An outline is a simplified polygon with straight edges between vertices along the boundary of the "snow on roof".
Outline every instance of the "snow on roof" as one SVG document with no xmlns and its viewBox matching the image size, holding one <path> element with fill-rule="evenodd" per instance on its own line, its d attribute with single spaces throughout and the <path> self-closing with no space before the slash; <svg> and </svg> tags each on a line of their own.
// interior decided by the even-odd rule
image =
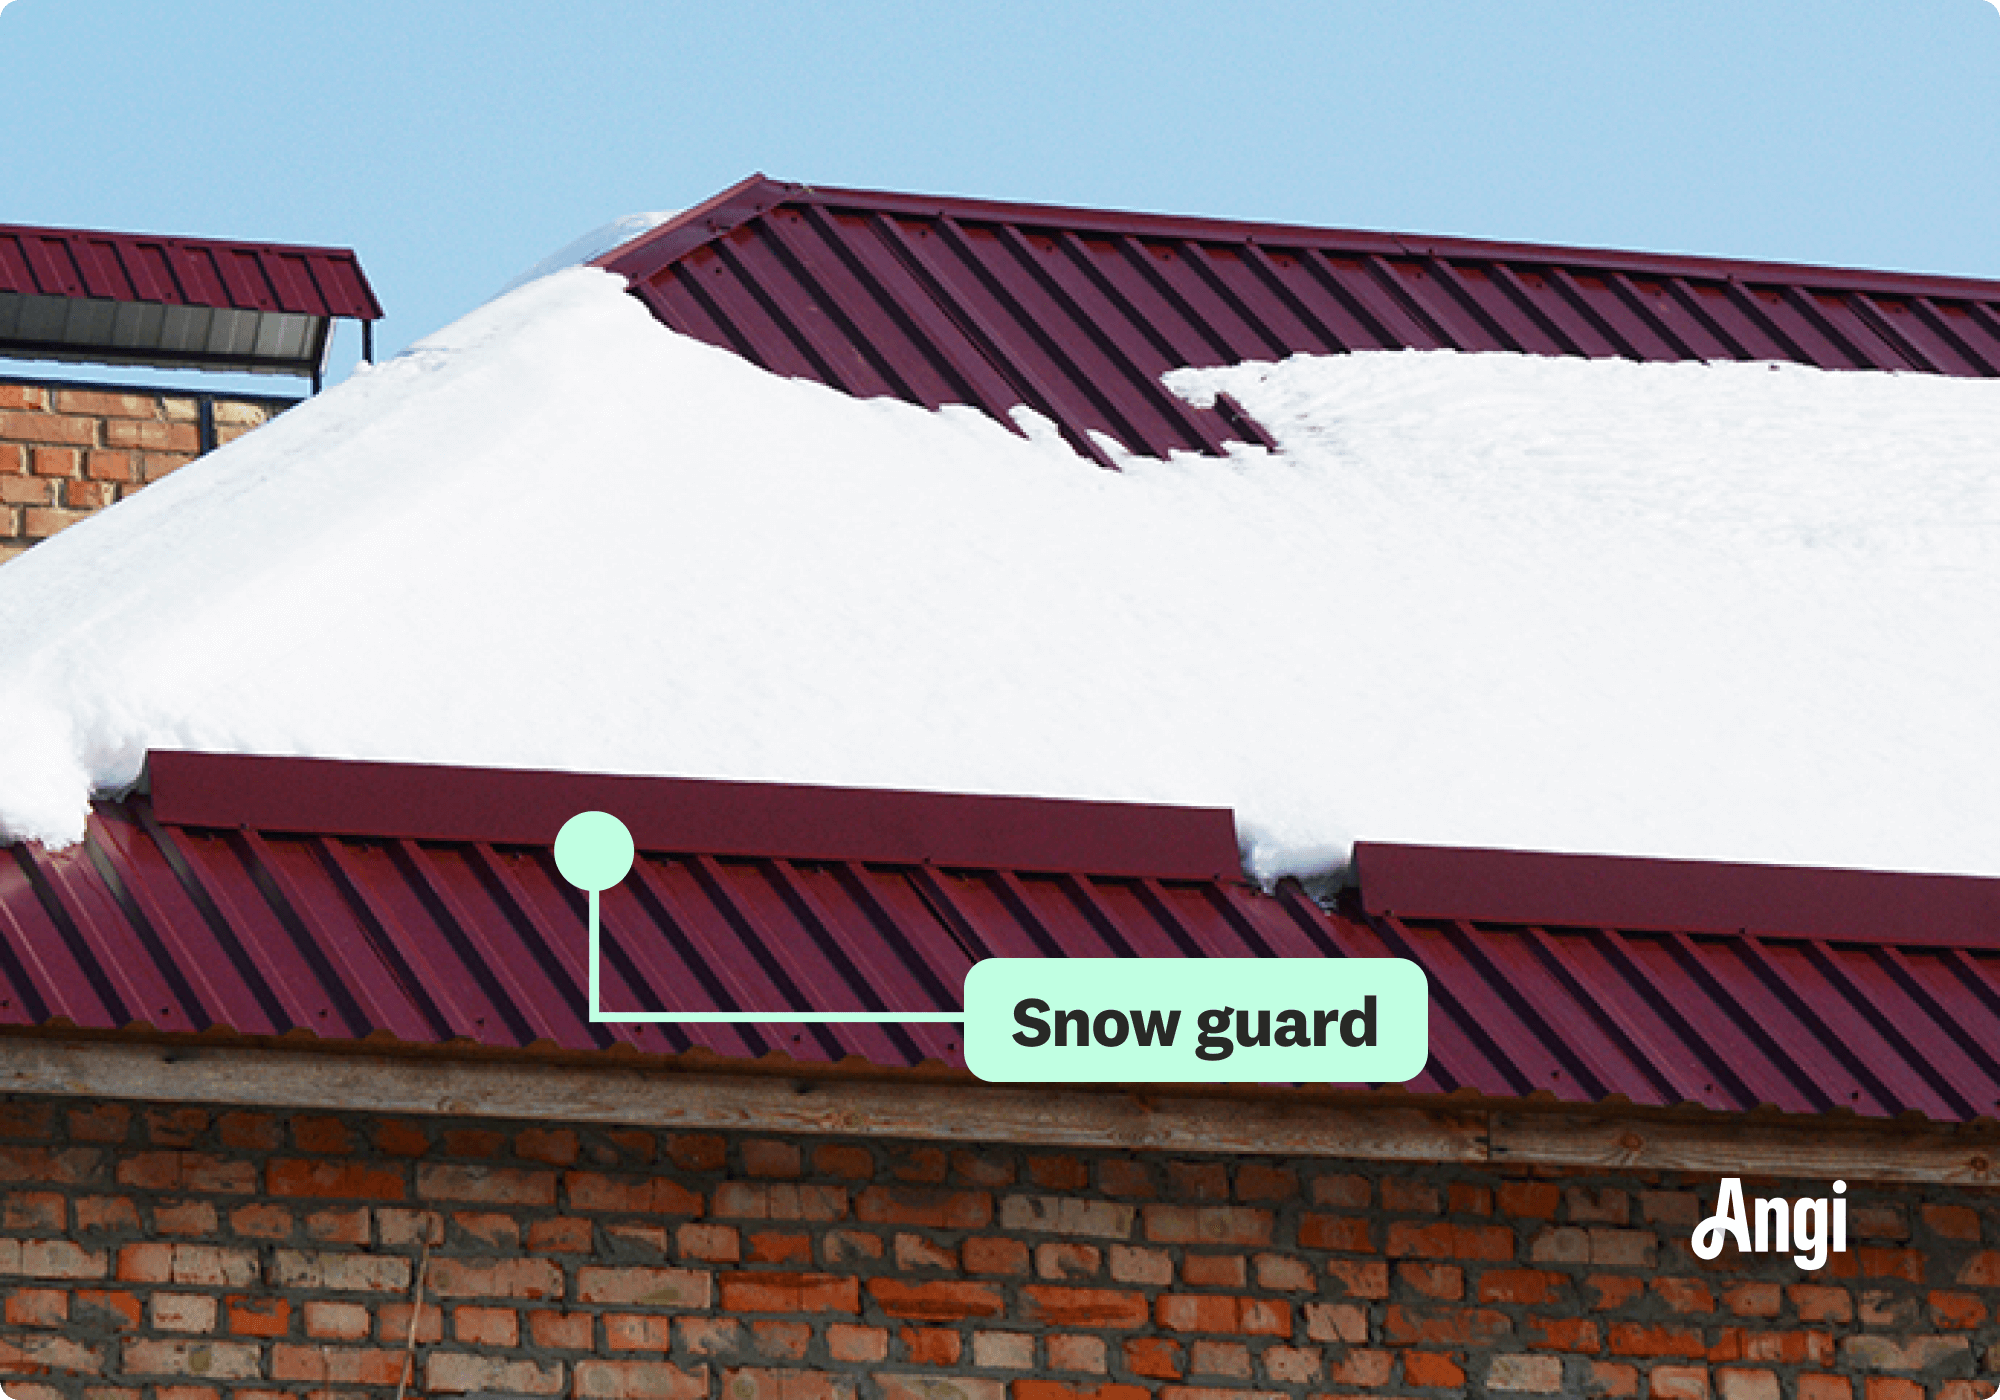
<svg viewBox="0 0 2000 1400">
<path fill-rule="evenodd" d="M 1264 878 L 1340 866 L 1355 839 L 2000 874 L 2000 667 L 1986 641 L 2000 580 L 2000 383 L 1757 364 L 1640 364 L 1441 352 L 1364 353 L 1171 374 L 1191 401 L 1227 389 L 1280 446 L 1097 468 L 1030 415 L 1024 439 L 977 411 L 868 400 L 773 374 L 659 326 L 611 273 L 577 267 L 540 279 L 12 562 L 0 574 L 0 831 L 56 844 L 79 837 L 90 792 L 131 783 L 149 746 L 1233 806 L 1252 873 Z"/>
</svg>

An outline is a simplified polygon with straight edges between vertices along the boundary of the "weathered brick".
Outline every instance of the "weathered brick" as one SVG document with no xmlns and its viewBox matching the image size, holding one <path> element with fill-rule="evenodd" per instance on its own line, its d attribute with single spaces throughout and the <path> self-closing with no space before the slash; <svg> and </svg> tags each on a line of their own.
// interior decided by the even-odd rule
<svg viewBox="0 0 2000 1400">
<path fill-rule="evenodd" d="M 471 1354 L 433 1351 L 423 1361 L 425 1389 L 432 1392 L 500 1392 L 520 1394 L 556 1395 L 563 1391 L 565 1377 L 563 1363 L 502 1359 Z M 678 1370 L 664 1362 L 578 1362 L 575 1385 L 578 1396 L 613 1397 L 659 1396 L 667 1400 L 699 1400 L 706 1392 L 706 1376 L 703 1370 L 700 1390 L 673 1390 L 664 1375 Z M 586 1368 L 601 1368 L 617 1376 L 617 1368 L 637 1366 L 662 1374 L 645 1378 L 659 1387 L 624 1389 L 617 1380 L 586 1379 Z"/>
<path fill-rule="evenodd" d="M 872 1373 L 881 1400 L 1006 1400 L 1006 1382 L 997 1379 L 977 1377 L 956 1373 L 930 1375 L 910 1373 L 879 1373 Z"/>
<path fill-rule="evenodd" d="M 452 1317 L 454 1339 L 462 1343 L 509 1348 L 518 1345 L 519 1335 L 518 1314 L 511 1309 L 472 1305 L 455 1307 Z M 663 1338 L 659 1349 L 665 1350 L 669 1342 Z"/>
<path fill-rule="evenodd" d="M 1403 1285 L 1424 1296 L 1442 1300 L 1456 1300 L 1464 1296 L 1463 1270 L 1456 1266 L 1405 1261 L 1397 1265 L 1397 1278 Z"/>
<path fill-rule="evenodd" d="M 1008 1230 L 1052 1233 L 1120 1240 L 1129 1239 L 1139 1207 L 1127 1204 L 1054 1196 L 1009 1195 L 1001 1202 L 1000 1219 L 1001 1227 Z"/>
<path fill-rule="evenodd" d="M 557 1179 L 554 1171 L 438 1163 L 428 1163 L 417 1166 L 417 1194 L 427 1199 L 472 1201 L 505 1205 L 546 1206 L 555 1204 Z"/>
<path fill-rule="evenodd" d="M 825 1332 L 829 1354 L 835 1361 L 858 1362 L 884 1361 L 888 1352 L 888 1332 L 885 1328 L 852 1324 L 830 1324 Z"/>
<path fill-rule="evenodd" d="M 1802 1322 L 1822 1321 L 1840 1323 L 1851 1321 L 1853 1316 L 1851 1297 L 1845 1289 L 1826 1285 L 1799 1284 L 1789 1286 L 1786 1291 Z"/>
<path fill-rule="evenodd" d="M 865 1147 L 847 1144 L 823 1144 L 815 1147 L 813 1157 L 814 1170 L 820 1174 L 836 1176 L 852 1180 L 869 1180 L 876 1170 L 873 1154 Z"/>
<path fill-rule="evenodd" d="M 1326 1261 L 1325 1272 L 1347 1296 L 1376 1299 L 1385 1298 L 1389 1295 L 1388 1267 L 1385 1261 L 1373 1260 L 1336 1260 Z"/>
<path fill-rule="evenodd" d="M 1313 1178 L 1311 1185 L 1311 1200 L 1318 1205 L 1349 1209 L 1367 1209 L 1373 1198 L 1372 1184 L 1368 1178 L 1352 1174 L 1323 1174 Z"/>
<path fill-rule="evenodd" d="M 1708 1349 L 1699 1329 L 1659 1326 L 1633 1322 L 1618 1322 L 1611 1325 L 1609 1336 L 1609 1349 L 1615 1355 L 1705 1357 Z"/>
<path fill-rule="evenodd" d="M 1273 1291 L 1311 1291 L 1317 1288 L 1317 1278 L 1310 1264 L 1293 1256 L 1270 1253 L 1260 1253 L 1253 1258 L 1258 1287 Z"/>
<path fill-rule="evenodd" d="M 565 1128 L 527 1128 L 516 1134 L 514 1142 L 515 1153 L 519 1157 L 553 1166 L 569 1166 L 577 1161 L 581 1148 L 580 1139 L 575 1131 Z"/>
<path fill-rule="evenodd" d="M 742 1368 L 724 1371 L 719 1394 L 727 1400 L 852 1400 L 856 1387 L 855 1377 L 833 1373 L 787 1369 Z M 667 1400 L 680 1400 L 680 1396 L 670 1396 Z"/>
<path fill-rule="evenodd" d="M 1123 1345 L 1125 1368 L 1133 1374 L 1155 1378 L 1176 1379 L 1185 1374 L 1185 1350 L 1181 1342 L 1155 1337 L 1126 1340 Z"/>
<path fill-rule="evenodd" d="M 1624 1190 L 1608 1187 L 1571 1186 L 1564 1191 L 1565 1215 L 1570 1223 L 1626 1225 L 1630 1216 L 1630 1198 Z"/>
<path fill-rule="evenodd" d="M 1036 1360 L 1036 1339 L 1032 1334 L 1006 1331 L 978 1331 L 973 1334 L 973 1365 L 980 1367 L 1003 1369 L 1032 1369 Z"/>
<path fill-rule="evenodd" d="M 1404 1213 L 1437 1214 L 1440 1208 L 1440 1197 L 1435 1185 L 1426 1180 L 1400 1177 L 1383 1177 L 1380 1183 L 1380 1197 L 1383 1210 Z"/>
<path fill-rule="evenodd" d="M 109 1256 L 105 1250 L 87 1250 L 67 1240 L 29 1239 L 5 1242 L 13 1248 L 0 1251 L 0 1273 L 15 1274 L 33 1278 L 60 1279 L 93 1279 L 105 1277 L 109 1271 Z"/>
<path fill-rule="evenodd" d="M 1801 1374 L 1797 1381 L 1797 1400 L 1851 1400 L 1852 1388 L 1850 1380 L 1843 1376 L 1819 1374 Z"/>
<path fill-rule="evenodd" d="M 96 445 L 98 422 L 92 418 L 45 413 L 9 411 L 0 413 L 0 438 L 22 443 L 47 443 L 86 447 Z"/>
<path fill-rule="evenodd" d="M 165 452 L 196 453 L 200 447 L 198 428 L 190 424 L 140 420 L 110 420 L 103 424 L 103 445 L 114 448 L 134 448 Z M 88 444 L 90 439 L 63 438 L 62 441 L 75 441 Z"/>
<path fill-rule="evenodd" d="M 741 1153 L 745 1171 L 749 1176 L 767 1178 L 799 1176 L 802 1167 L 801 1152 L 796 1144 L 779 1140 L 753 1139 L 741 1143 Z"/>
<path fill-rule="evenodd" d="M 587 1351 L 593 1348 L 594 1316 L 587 1313 L 573 1313 L 550 1310 L 531 1310 L 526 1315 L 531 1344 L 537 1348 Z"/>
<path fill-rule="evenodd" d="M 1314 1213 L 1308 1213 L 1301 1217 L 1298 1229 L 1298 1241 L 1301 1247 L 1355 1253 L 1375 1252 L 1370 1237 L 1370 1221 L 1365 1217 L 1343 1217 Z"/>
<path fill-rule="evenodd" d="M 1035 1248 L 1035 1263 L 1037 1276 L 1047 1279 L 1060 1280 L 1092 1277 L 1098 1273 L 1102 1260 L 1102 1252 L 1095 1246 L 1065 1241 L 1040 1243 Z"/>
<path fill-rule="evenodd" d="M 1022 1291 L 1028 1320 L 1059 1327 L 1092 1328 L 1132 1328 L 1146 1326 L 1150 1314 L 1144 1294 L 1113 1289 L 1069 1288 L 1046 1285 L 1028 1285 Z"/>
<path fill-rule="evenodd" d="M 1127 1384 L 1105 1382 L 1091 1387 L 1041 1379 L 1024 1379 L 1013 1381 L 1014 1400 L 1149 1400 L 1149 1392 L 1143 1387 Z M 1102 1370 L 1100 1366 L 1095 1368 L 1069 1368 Z"/>
<path fill-rule="evenodd" d="M 1647 1374 L 1650 1400 L 1709 1400 L 1709 1375 L 1706 1367 L 1668 1366 L 1655 1366 Z"/>
<path fill-rule="evenodd" d="M 849 1208 L 848 1188 L 814 1183 L 768 1182 L 725 1182 L 715 1188 L 712 1214 L 719 1217 L 829 1222 L 846 1218 Z M 914 1221 L 893 1223 L 924 1223 Z"/>
<path fill-rule="evenodd" d="M 69 1297 L 66 1292 L 50 1289 L 14 1288 L 7 1294 L 4 1306 L 4 1320 L 8 1326 L 60 1327 L 69 1320 Z"/>
<path fill-rule="evenodd" d="M 278 1249 L 274 1253 L 267 1271 L 271 1284 L 283 1288 L 390 1293 L 405 1293 L 411 1286 L 412 1262 L 406 1258 L 371 1255 Z M 464 1267 L 464 1260 L 433 1260 L 427 1279 L 433 1292 L 445 1291 L 438 1286 L 441 1277 L 449 1278 L 452 1269 Z"/>
<path fill-rule="evenodd" d="M 0 1183 L 34 1182 L 65 1186 L 89 1184 L 101 1180 L 102 1150 L 95 1148 L 46 1148 L 0 1147 Z"/>
<path fill-rule="evenodd" d="M 1044 1339 L 1047 1355 L 1047 1364 L 1050 1369 L 1103 1374 L 1108 1369 L 1106 1341 L 1101 1337 L 1079 1334 L 1047 1334 Z"/>
<path fill-rule="evenodd" d="M 1235 1183 L 1236 1198 L 1241 1201 L 1283 1201 L 1298 1194 L 1298 1179 L 1296 1171 L 1288 1167 L 1281 1168 L 1255 1163 L 1245 1163 L 1237 1168 Z"/>
<path fill-rule="evenodd" d="M 1669 1277 L 1655 1277 L 1651 1282 L 1651 1286 L 1672 1313 L 1682 1314 L 1714 1311 L 1714 1301 L 1707 1284 L 1701 1280 Z"/>
<path fill-rule="evenodd" d="M 867 1289 L 877 1306 L 889 1317 L 928 1321 L 950 1321 L 968 1317 L 998 1316 L 1006 1308 L 1003 1298 L 993 1285 L 972 1282 L 944 1281 L 913 1283 L 898 1280 L 877 1278 L 868 1281 Z"/>
<path fill-rule="evenodd" d="M 926 1226 L 941 1228 L 985 1228 L 992 1220 L 992 1199 L 986 1192 L 874 1186 L 863 1191 L 854 1200 L 855 1217 L 865 1223 Z"/>
<path fill-rule="evenodd" d="M 1072 1155 L 1044 1155 L 1030 1154 L 1026 1161 L 1028 1179 L 1035 1185 L 1045 1190 L 1058 1192 L 1087 1190 L 1089 1186 L 1090 1176 L 1088 1168 L 1082 1160 Z"/>
<path fill-rule="evenodd" d="M 1632 1397 L 1637 1395 L 1639 1371 L 1637 1367 L 1628 1363 L 1593 1361 L 1587 1363 L 1586 1394 L 1616 1397 Z"/>
<path fill-rule="evenodd" d="M 727 1312 L 778 1312 L 791 1313 L 835 1311 L 853 1313 L 860 1311 L 859 1281 L 852 1277 L 814 1273 L 741 1273 L 720 1275 L 721 1307 Z M 694 1306 L 707 1306 L 705 1301 Z"/>
<path fill-rule="evenodd" d="M 1721 1400 L 1780 1400 L 1781 1388 L 1777 1374 L 1768 1370 L 1724 1367 L 1715 1370 L 1714 1379 Z"/>
<path fill-rule="evenodd" d="M 218 1311 L 217 1298 L 204 1294 L 185 1294 L 156 1292 L 148 1299 L 147 1308 L 150 1324 L 154 1330 L 173 1332 L 209 1332 L 215 1329 Z"/>
<path fill-rule="evenodd" d="M 1842 1338 L 1838 1346 L 1841 1364 L 1857 1370 L 1872 1371 L 1918 1371 L 1970 1354 L 1970 1341 L 1963 1336 L 1923 1335 L 1903 1337 L 1864 1334 Z"/>
<path fill-rule="evenodd" d="M 1142 1211 L 1146 1238 L 1154 1242 L 1179 1244 L 1198 1243 L 1252 1245 L 1270 1244 L 1274 1217 L 1269 1210 L 1239 1206 L 1216 1206 L 1194 1207 L 1159 1204 L 1143 1206 Z"/>
<path fill-rule="evenodd" d="M 1924 1228 L 1946 1239 L 1977 1242 L 1981 1237 L 1980 1218 L 1977 1211 L 1965 1206 L 1934 1204 L 1923 1204 L 1919 1212 Z"/>
<path fill-rule="evenodd" d="M 812 1253 L 812 1240 L 810 1235 L 801 1231 L 757 1231 L 749 1235 L 749 1257 L 752 1262 L 810 1264 Z"/>
<path fill-rule="evenodd" d="M 122 1348 L 121 1358 L 124 1370 L 135 1375 L 195 1376 L 218 1379 L 246 1379 L 261 1376 L 261 1348 L 258 1344 L 216 1341 L 142 1339 L 127 1341 Z"/>
<path fill-rule="evenodd" d="M 1259 1335 L 1288 1336 L 1292 1331 L 1290 1304 L 1286 1302 L 1224 1295 L 1165 1294 L 1155 1300 L 1156 1319 L 1160 1326 L 1176 1331 L 1220 1332 Z"/>
<path fill-rule="evenodd" d="M 230 1295 L 224 1299 L 227 1331 L 237 1335 L 268 1337 L 287 1335 L 292 1311 L 292 1302 L 283 1298 Z"/>
<path fill-rule="evenodd" d="M 137 1203 L 127 1197 L 80 1197 L 75 1202 L 75 1215 L 77 1232 L 83 1234 L 104 1231 L 141 1230 L 141 1225 Z"/>
<path fill-rule="evenodd" d="M 1248 1379 L 1252 1373 L 1251 1357 L 1247 1345 L 1237 1342 L 1224 1342 L 1213 1340 L 1198 1340 L 1190 1343 L 1188 1368 L 1191 1375 L 1225 1376 L 1240 1379 Z"/>
<path fill-rule="evenodd" d="M 369 1165 L 363 1162 L 342 1162 L 301 1159 L 273 1159 L 266 1167 L 267 1192 L 275 1196 L 364 1199 L 392 1201 L 405 1199 L 406 1187 L 402 1169 Z"/>
<path fill-rule="evenodd" d="M 903 1327 L 896 1333 L 901 1352 L 897 1359 L 912 1365 L 956 1365 L 960 1358 L 962 1347 L 960 1334 L 954 1330 L 943 1328 L 921 1328 Z"/>
<path fill-rule="evenodd" d="M 1544 1270 L 1521 1268 L 1517 1269 L 1488 1269 L 1479 1274 L 1477 1298 L 1482 1303 L 1546 1304 L 1557 1297 L 1566 1280 L 1566 1275 Z"/>
<path fill-rule="evenodd" d="M 385 1341 L 406 1345 L 413 1330 L 418 1344 L 429 1344 L 439 1342 L 443 1336 L 443 1318 L 441 1306 L 426 1302 L 420 1312 L 410 1302 L 383 1303 L 378 1310 L 375 1334 Z"/>
<path fill-rule="evenodd" d="M 1390 1380 L 1396 1357 L 1392 1352 L 1356 1348 L 1348 1350 L 1341 1359 L 1329 1363 L 1328 1380 L 1336 1384 L 1372 1388 L 1384 1385 Z"/>
<path fill-rule="evenodd" d="M 128 394 L 106 391 L 91 391 L 75 389 L 58 389 L 54 396 L 54 408 L 59 412 L 86 415 L 146 419 L 158 418 L 161 414 L 160 401 L 152 395 Z"/>
<path fill-rule="evenodd" d="M 1109 1252 L 1109 1272 L 1114 1281 L 1141 1284 L 1166 1285 L 1173 1281 L 1174 1267 L 1171 1256 L 1164 1250 L 1128 1245 L 1111 1245 Z"/>
<path fill-rule="evenodd" d="M 1302 1306 L 1307 1339 L 1323 1342 L 1365 1343 L 1368 1339 L 1368 1314 L 1364 1307 L 1352 1304 L 1308 1303 Z"/>
<path fill-rule="evenodd" d="M 1027 1272 L 1029 1260 L 1029 1248 L 1024 1242 L 1005 1237 L 975 1236 L 962 1241 L 960 1255 L 961 1267 L 968 1273 L 1003 1275 L 1015 1275 Z"/>
<path fill-rule="evenodd" d="M 1494 1309 L 1463 1307 L 1422 1307 L 1391 1304 L 1384 1310 L 1382 1339 L 1395 1345 L 1420 1344 L 1442 1344 L 1458 1346 L 1485 1346 L 1512 1333 L 1512 1320 Z"/>
<path fill-rule="evenodd" d="M 633 1268 L 587 1267 L 577 1270 L 577 1301 L 592 1304 L 617 1304 L 694 1309 L 709 1308 L 712 1291 L 712 1275 L 705 1271 L 676 1268 Z M 548 1282 L 547 1292 L 527 1296 L 562 1297 L 562 1279 L 559 1267 L 543 1261 L 508 1261 L 515 1264 L 536 1263 L 543 1272 L 540 1277 Z M 798 1277 L 777 1275 L 733 1275 L 725 1277 Z M 492 1291 L 521 1296 L 515 1289 Z M 740 1310 L 725 1300 L 725 1309 Z M 729 1288 L 725 1282 L 724 1291 L 726 1300 Z"/>
<path fill-rule="evenodd" d="M 830 1265 L 851 1261 L 880 1259 L 884 1256 L 885 1246 L 881 1236 L 870 1232 L 853 1230 L 830 1230 L 821 1235 L 822 1261 Z M 1026 1246 L 1020 1245 L 1024 1259 Z M 1020 1242 L 1000 1241 L 995 1243 L 1016 1243 Z"/>
<path fill-rule="evenodd" d="M 1527 1354 L 1501 1354 L 1492 1357 L 1488 1365 L 1486 1383 L 1488 1390 L 1548 1393 L 1562 1389 L 1563 1367 L 1559 1357 Z"/>
<path fill-rule="evenodd" d="M 1733 1315 L 1749 1317 L 1775 1317 L 1781 1312 L 1783 1297 L 1781 1287 L 1774 1283 L 1752 1283 L 1737 1284 L 1725 1289 L 1722 1295 L 1722 1303 Z"/>
<path fill-rule="evenodd" d="M 1512 1260 L 1515 1252 L 1514 1234 L 1510 1227 L 1445 1223 L 1390 1222 L 1384 1253 L 1392 1257 L 1454 1258 L 1497 1261 Z"/>
<path fill-rule="evenodd" d="M 1247 1281 L 1247 1262 L 1242 1255 L 1208 1255 L 1188 1254 L 1183 1259 L 1181 1269 L 1182 1282 L 1194 1286 L 1223 1287 L 1243 1287 Z"/>
</svg>

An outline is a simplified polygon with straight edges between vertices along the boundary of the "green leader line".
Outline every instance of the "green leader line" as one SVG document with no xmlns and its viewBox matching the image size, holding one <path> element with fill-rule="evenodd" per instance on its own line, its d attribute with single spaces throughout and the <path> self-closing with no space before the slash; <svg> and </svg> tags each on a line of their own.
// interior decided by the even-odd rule
<svg viewBox="0 0 2000 1400">
<path fill-rule="evenodd" d="M 903 1013 L 763 1011 L 607 1013 L 600 1008 L 600 892 L 619 883 L 632 868 L 636 846 L 628 829 L 614 815 L 588 810 L 569 819 L 560 830 L 554 848 L 555 861 L 565 881 L 588 892 L 588 991 L 591 1022 L 638 1023 L 723 1023 L 764 1022 L 819 1023 L 963 1022 L 964 1012 L 929 1012 Z"/>
</svg>

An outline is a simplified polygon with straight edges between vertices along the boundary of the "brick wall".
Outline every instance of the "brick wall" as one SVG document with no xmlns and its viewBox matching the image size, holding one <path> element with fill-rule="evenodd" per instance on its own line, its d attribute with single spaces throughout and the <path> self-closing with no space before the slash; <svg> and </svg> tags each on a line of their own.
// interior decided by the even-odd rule
<svg viewBox="0 0 2000 1400">
<path fill-rule="evenodd" d="M 0 382 L 0 564 L 78 520 L 173 471 L 202 452 L 205 414 L 214 445 L 221 445 L 259 425 L 290 404 L 291 400 L 219 396 L 16 380 Z"/>
<path fill-rule="evenodd" d="M 1851 1250 L 1814 1275 L 1775 1255 L 1693 1260 L 1688 1231 L 1713 1200 L 1713 1179 L 1037 1150 L 308 1113 L 294 1115 L 15 1096 L 0 1099 L 1 1377 L 17 1400 L 391 1400 L 415 1318 L 415 1394 L 490 1391 L 609 1400 L 1272 1400 L 1279 1396 L 1607 1395 L 1679 1400 L 1977 1400 L 2000 1299 L 2000 1208 L 1983 1189 L 1853 1185 Z M 1826 1181 L 1768 1184 L 1764 1194 L 1825 1194 Z"/>
</svg>

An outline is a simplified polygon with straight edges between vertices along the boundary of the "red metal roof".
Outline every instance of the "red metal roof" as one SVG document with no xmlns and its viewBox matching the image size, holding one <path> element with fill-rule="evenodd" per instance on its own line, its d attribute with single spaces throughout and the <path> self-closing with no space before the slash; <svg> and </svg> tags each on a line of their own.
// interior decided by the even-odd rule
<svg viewBox="0 0 2000 1400">
<path fill-rule="evenodd" d="M 1362 349 L 1445 348 L 1650 360 L 1791 360 L 1831 369 L 1914 370 L 1964 376 L 2000 375 L 2000 283 L 1915 275 L 1169 217 L 810 187 L 754 177 L 597 260 L 625 277 L 662 323 L 782 374 L 812 379 L 857 395 L 976 405 L 1001 419 L 1022 403 L 1053 420 L 1080 451 L 1111 464 L 1089 435 L 1104 432 L 1133 452 L 1218 451 L 1225 440 L 1264 441 L 1261 431 L 1227 399 L 1210 411 L 1188 407 L 1159 383 L 1167 370 Z"/>
<path fill-rule="evenodd" d="M 1224 813 L 1087 804 L 316 761 L 155 755 L 149 793 L 97 805 L 84 843 L 54 854 L 27 843 L 0 850 L 0 1024 L 286 1034 L 602 1050 L 621 1044 L 659 1055 L 701 1047 L 721 1056 L 964 1064 L 953 1024 L 591 1024 L 585 1013 L 584 897 L 554 870 L 552 836 L 564 816 L 613 797 L 642 849 L 632 875 L 604 895 L 604 1003 L 609 1010 L 956 1010 L 965 970 L 983 956 L 1410 956 L 1432 979 L 1432 1060 L 1409 1090 L 1674 1105 L 1973 1119 L 2000 1107 L 2000 882 L 1835 873 L 1832 904 L 1802 896 L 1801 872 L 1677 862 L 1631 862 L 1369 845 L 1360 850 L 1360 896 L 1329 911 L 1290 884 L 1269 895 L 1213 871 Z M 1114 870 L 1078 869 L 1061 851 L 1094 851 Z M 1036 846 L 1042 822 L 1065 831 L 1056 846 Z M 772 840 L 756 850 L 758 813 L 769 813 Z M 1869 903 L 1911 916 L 1875 924 Z"/>
<path fill-rule="evenodd" d="M 0 225 L 0 292 L 21 294 L 375 320 L 384 315 L 353 252 L 347 249 Z"/>
</svg>

